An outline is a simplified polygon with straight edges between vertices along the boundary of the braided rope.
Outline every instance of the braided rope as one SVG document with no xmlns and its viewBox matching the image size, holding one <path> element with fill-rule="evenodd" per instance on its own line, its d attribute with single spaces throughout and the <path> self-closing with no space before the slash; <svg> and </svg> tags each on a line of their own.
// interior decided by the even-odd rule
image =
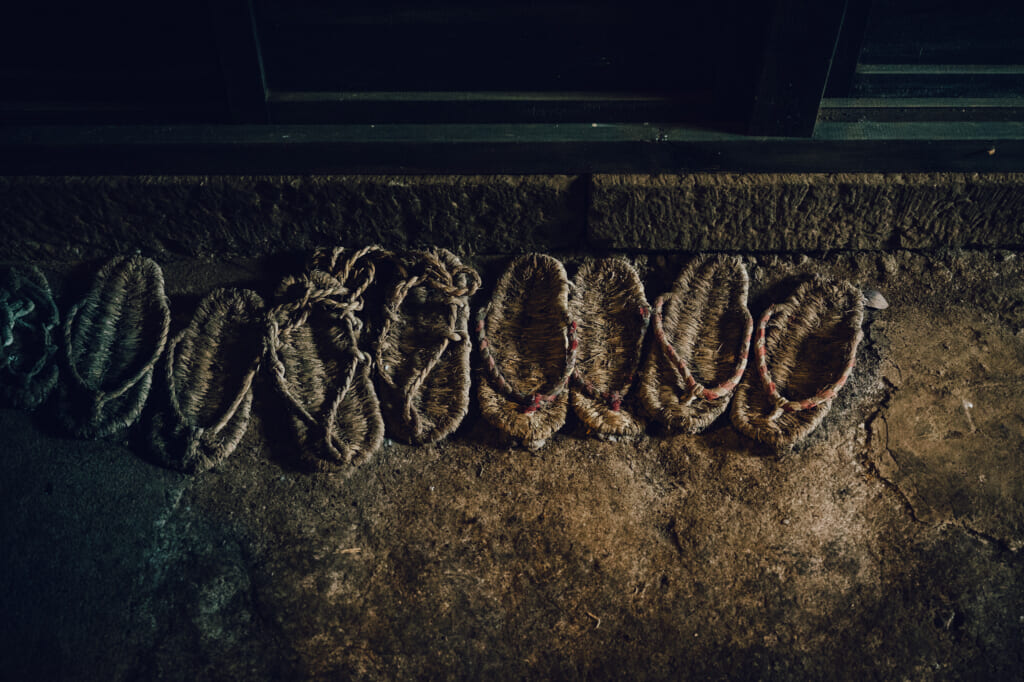
<svg viewBox="0 0 1024 682">
<path fill-rule="evenodd" d="M 5 271 L 3 287 L 0 291 L 0 359 L 0 368 L 7 370 L 26 387 L 47 368 L 56 350 L 52 334 L 59 323 L 59 315 L 48 284 L 42 272 L 33 265 L 25 269 L 9 269 Z M 29 369 L 16 367 L 23 358 L 6 350 L 15 343 L 15 334 L 18 328 L 42 333 L 42 345 L 20 343 L 20 351 L 30 350 L 37 356 Z"/>
<path fill-rule="evenodd" d="M 441 361 L 450 344 L 469 341 L 457 332 L 459 310 L 469 307 L 468 299 L 478 290 L 482 283 L 476 270 L 460 263 L 454 268 L 449 268 L 435 250 L 410 253 L 409 259 L 425 265 L 423 274 L 410 275 L 406 264 L 396 259 L 395 264 L 399 270 L 400 278 L 385 303 L 383 325 L 376 353 L 378 374 L 388 387 L 403 394 L 403 418 L 412 425 L 414 433 L 422 430 L 422 417 L 416 403 L 416 398 L 420 393 L 427 379 Z M 389 373 L 383 358 L 389 349 L 387 341 L 391 339 L 391 327 L 400 320 L 400 308 L 413 288 L 420 285 L 429 287 L 440 293 L 449 308 L 445 334 L 424 365 L 412 375 L 404 388 L 400 388 Z"/>
<path fill-rule="evenodd" d="M 578 321 L 572 321 L 565 329 L 566 343 L 565 368 L 549 394 L 519 392 L 511 386 L 502 373 L 493 355 L 490 344 L 486 336 L 486 327 L 485 320 L 491 309 L 490 302 L 478 312 L 476 329 L 479 343 L 479 349 L 484 360 L 484 365 L 500 394 L 513 401 L 523 405 L 523 413 L 531 414 L 544 405 L 552 402 L 567 389 L 575 369 L 578 353 Z"/>
<path fill-rule="evenodd" d="M 42 373 L 46 368 L 56 350 L 53 338 L 53 333 L 54 327 L 58 325 L 55 317 L 52 323 L 44 323 L 40 328 L 43 337 L 42 342 L 42 348 L 35 362 L 30 369 L 22 374 L 21 381 L 25 386 L 34 378 Z M 30 328 L 31 324 L 21 323 Z M 5 359 L 5 367 L 7 366 L 6 357 Z"/>
<path fill-rule="evenodd" d="M 617 412 L 621 410 L 622 403 L 635 383 L 642 358 L 642 350 L 647 331 L 651 321 L 651 310 L 645 306 L 639 306 L 638 310 L 641 320 L 641 328 L 636 348 L 624 387 L 620 390 L 614 390 L 598 391 L 596 387 L 592 381 L 584 379 L 579 369 L 574 370 L 572 378 L 574 384 L 583 394 L 592 399 L 607 402 L 611 410 Z"/>
<path fill-rule="evenodd" d="M 269 338 L 275 342 L 270 345 L 274 351 L 281 347 L 280 335 L 306 324 L 311 313 L 317 309 L 344 323 L 350 345 L 360 361 L 369 362 L 371 357 L 358 350 L 357 343 L 363 323 L 354 314 L 363 310 L 363 302 L 361 295 L 366 286 L 351 291 L 342 285 L 323 287 L 316 284 L 308 274 L 296 278 L 286 278 L 283 284 L 290 287 L 296 284 L 302 286 L 301 295 L 291 300 L 278 304 L 268 314 L 268 323 L 273 332 Z M 373 277 L 373 269 L 369 268 L 367 272 L 367 278 Z"/>
<path fill-rule="evenodd" d="M 768 417 L 768 421 L 775 421 L 784 411 L 788 413 L 811 409 L 834 398 L 838 392 L 846 383 L 855 365 L 856 351 L 863 337 L 863 330 L 858 326 L 848 353 L 846 364 L 838 379 L 822 388 L 812 397 L 802 400 L 790 400 L 783 396 L 772 379 L 767 362 L 766 337 L 766 328 L 775 311 L 775 305 L 771 304 L 759 321 L 758 332 L 754 347 L 757 358 L 759 375 L 764 386 L 775 407 L 774 411 Z M 787 314 L 786 321 L 792 316 Z"/>
<path fill-rule="evenodd" d="M 369 246 L 354 252 L 342 260 L 344 249 L 319 250 L 314 257 L 314 264 L 322 266 L 327 270 L 316 269 L 296 277 L 288 277 L 281 284 L 287 292 L 299 286 L 298 294 L 272 308 L 267 314 L 264 341 L 264 352 L 275 387 L 295 414 L 310 427 L 321 433 L 328 452 L 334 459 L 348 463 L 352 460 L 351 453 L 343 454 L 334 444 L 332 434 L 338 408 L 351 390 L 359 364 L 372 362 L 371 356 L 358 348 L 363 322 L 355 315 L 363 309 L 363 295 L 375 278 L 375 265 L 365 257 L 374 252 L 388 253 L 379 247 Z M 341 387 L 336 391 L 326 418 L 326 423 L 322 424 L 306 409 L 288 387 L 286 367 L 280 355 L 285 343 L 282 337 L 297 328 L 306 324 L 313 310 L 319 310 L 341 323 L 348 342 L 346 350 L 351 357 Z"/>
<path fill-rule="evenodd" d="M 54 358 L 58 350 L 54 335 L 60 319 L 49 285 L 44 274 L 35 266 L 4 268 L 0 273 L 0 371 L 4 375 L 0 379 L 0 399 L 6 405 L 28 409 L 37 408 L 56 384 L 59 371 Z"/>
<path fill-rule="evenodd" d="M 33 312 L 35 308 L 34 302 L 29 299 L 15 299 L 12 303 L 7 292 L 0 292 L 0 328 L 2 347 L 6 348 L 14 343 L 14 329 L 19 324 L 26 325 L 19 321 Z"/>
<path fill-rule="evenodd" d="M 345 284 L 354 280 L 357 266 L 369 269 L 363 278 L 361 287 L 357 290 L 356 296 L 361 296 L 374 280 L 374 260 L 385 260 L 396 261 L 394 253 L 378 245 L 370 245 L 350 253 L 343 247 L 317 248 L 310 260 L 310 270 L 319 270 L 330 275 L 340 283 Z"/>
<path fill-rule="evenodd" d="M 11 302 L 8 296 L 8 292 L 2 292 L 0 300 L 0 332 L 2 332 L 2 352 L 0 352 L 0 368 L 15 372 L 14 363 L 19 359 L 14 355 L 9 353 L 4 350 L 14 344 L 15 328 L 19 326 L 32 330 L 33 326 L 30 321 L 24 321 L 36 311 L 36 304 L 31 298 L 20 298 Z M 54 319 L 51 323 L 43 322 L 40 327 L 43 335 L 43 344 L 42 351 L 28 371 L 22 372 L 18 377 L 23 385 L 27 385 L 30 381 L 44 370 L 48 363 L 52 354 L 53 347 L 52 340 L 52 330 L 56 323 Z"/>
</svg>

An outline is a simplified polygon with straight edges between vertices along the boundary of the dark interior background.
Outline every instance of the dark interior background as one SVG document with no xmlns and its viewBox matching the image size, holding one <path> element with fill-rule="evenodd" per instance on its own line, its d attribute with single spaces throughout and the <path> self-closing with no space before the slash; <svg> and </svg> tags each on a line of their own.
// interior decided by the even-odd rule
<svg viewBox="0 0 1024 682">
<path fill-rule="evenodd" d="M 189 0 L 149 3 L 108 0 L 92 3 L 44 2 L 11 4 L 0 10 L 0 123 L 7 128 L 0 145 L 10 158 L 39 158 L 62 146 L 65 132 L 78 144 L 92 135 L 122 150 L 175 138 L 175 130 L 152 126 L 301 125 L 314 137 L 332 126 L 410 124 L 426 126 L 386 137 L 389 146 L 425 140 L 444 149 L 455 138 L 501 143 L 514 133 L 476 125 L 545 124 L 529 133 L 545 144 L 516 150 L 519 157 L 549 157 L 570 140 L 563 123 L 650 125 L 652 130 L 587 139 L 594 149 L 621 146 L 608 164 L 593 163 L 590 151 L 562 170 L 656 170 L 716 169 L 702 153 L 650 154 L 636 139 L 714 143 L 708 132 L 760 138 L 815 139 L 860 143 L 864 171 L 889 167 L 891 155 L 867 143 L 892 137 L 892 128 L 871 128 L 869 123 L 1012 123 L 1010 128 L 925 127 L 899 133 L 902 139 L 943 141 L 984 139 L 998 141 L 1004 155 L 1024 140 L 1024 4 L 1006 1 L 849 0 L 835 3 L 808 3 L 795 0 L 687 2 L 656 0 L 511 0 L 489 5 L 464 0 L 331 2 L 327 0 Z M 779 169 L 813 170 L 852 156 L 849 149 L 820 154 L 821 147 L 743 148 L 733 170 L 760 167 L 751 159 L 769 154 Z M 188 144 L 209 149 L 211 144 L 256 143 L 223 127 L 185 130 Z M 919 146 L 907 148 L 907 167 L 958 169 L 969 153 L 958 149 L 941 163 L 914 163 Z M 387 155 L 370 149 L 363 167 L 405 171 Z M 94 131 L 87 126 L 143 125 L 129 135 L 110 128 Z M 469 126 L 440 134 L 434 124 Z M 310 164 L 310 171 L 335 169 L 336 163 Z M 527 168 L 557 173 L 556 166 L 524 164 Z M 273 141 L 284 146 L 298 137 L 290 132 Z M 472 172 L 471 161 L 449 170 Z M 32 126 L 63 125 L 62 132 Z"/>
<path fill-rule="evenodd" d="M 0 121 L 23 123 L 116 123 L 135 122 L 158 123 L 225 121 L 227 112 L 223 78 L 211 16 L 205 0 L 145 3 L 105 0 L 94 3 L 53 2 L 45 0 L 37 3 L 6 3 L 0 14 Z"/>
</svg>

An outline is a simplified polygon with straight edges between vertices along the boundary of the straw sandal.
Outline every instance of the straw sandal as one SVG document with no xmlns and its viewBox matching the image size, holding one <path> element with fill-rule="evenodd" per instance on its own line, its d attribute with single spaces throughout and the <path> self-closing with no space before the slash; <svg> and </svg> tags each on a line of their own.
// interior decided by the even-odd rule
<svg viewBox="0 0 1024 682">
<path fill-rule="evenodd" d="M 25 268 L 9 268 L 0 273 L 0 404 L 20 409 L 35 409 L 45 400 L 57 382 L 58 370 L 55 355 L 57 347 L 54 333 L 59 321 L 59 315 L 49 286 L 43 273 L 33 265 Z"/>
<path fill-rule="evenodd" d="M 358 347 L 363 325 L 357 314 L 363 307 L 363 295 L 374 279 L 374 265 L 366 256 L 377 249 L 370 247 L 350 254 L 340 249 L 319 254 L 313 263 L 328 270 L 313 269 L 301 276 L 285 278 L 276 294 L 277 306 L 268 313 L 267 336 L 267 355 L 273 384 L 289 409 L 292 424 L 301 448 L 300 458 L 318 469 L 327 469 L 331 463 L 344 466 L 348 473 L 371 457 L 382 445 L 384 429 L 378 401 L 370 377 L 371 357 Z"/>
<path fill-rule="evenodd" d="M 423 252 L 411 252 L 398 262 L 400 277 L 391 290 L 385 303 L 383 327 L 376 347 L 376 366 L 382 411 L 387 428 L 398 438 L 416 444 L 434 443 L 451 434 L 462 421 L 468 411 L 470 391 L 470 356 L 472 348 L 468 331 L 469 299 L 479 288 L 481 281 L 477 271 L 463 265 L 455 255 L 439 248 Z"/>
<path fill-rule="evenodd" d="M 605 259 L 594 262 L 588 261 L 579 268 L 574 281 L 574 297 L 571 303 L 571 318 L 581 321 L 579 336 L 580 352 L 573 378 L 571 401 L 577 415 L 588 428 L 604 436 L 636 436 L 643 431 L 643 424 L 627 409 L 623 409 L 623 402 L 636 378 L 651 312 L 638 274 L 631 264 L 621 259 Z"/>
<path fill-rule="evenodd" d="M 861 340 L 864 302 L 861 292 L 849 283 L 816 278 L 801 284 L 786 302 L 769 306 L 760 321 L 755 342 L 756 362 L 745 375 L 736 392 L 731 415 L 734 426 L 749 437 L 780 449 L 791 446 L 814 430 L 831 408 L 831 401 L 846 382 L 854 366 L 857 349 Z"/>
<path fill-rule="evenodd" d="M 70 309 L 64 321 L 64 349 L 70 384 L 62 393 L 62 420 L 70 432 L 79 437 L 98 438 L 109 436 L 132 425 L 140 415 L 150 390 L 154 368 L 167 341 L 170 319 L 170 311 L 160 267 L 152 260 L 139 256 L 114 258 L 99 271 L 86 297 Z"/>
<path fill-rule="evenodd" d="M 541 254 L 531 254 L 515 259 L 497 283 L 492 299 L 478 314 L 476 327 L 483 364 L 484 380 L 479 383 L 478 395 L 483 415 L 492 425 L 531 448 L 537 448 L 564 425 L 568 404 L 567 388 L 575 367 L 578 349 L 577 323 L 570 320 L 568 308 L 569 283 L 564 267 L 557 259 Z"/>
<path fill-rule="evenodd" d="M 191 473 L 206 471 L 227 458 L 235 449 L 249 426 L 253 396 L 253 382 L 259 369 L 262 352 L 261 335 L 264 329 L 264 302 L 255 292 L 238 289 L 216 289 L 201 301 L 189 325 L 169 342 L 164 364 L 169 413 L 157 412 L 152 421 L 152 444 L 159 460 L 168 467 Z"/>
<path fill-rule="evenodd" d="M 655 300 L 653 321 L 654 344 L 641 373 L 640 396 L 647 412 L 671 430 L 695 434 L 704 429 L 725 411 L 729 397 L 742 377 L 746 367 L 752 330 L 752 318 L 747 306 L 749 279 L 741 260 L 735 256 L 699 257 L 679 275 L 670 291 Z"/>
</svg>

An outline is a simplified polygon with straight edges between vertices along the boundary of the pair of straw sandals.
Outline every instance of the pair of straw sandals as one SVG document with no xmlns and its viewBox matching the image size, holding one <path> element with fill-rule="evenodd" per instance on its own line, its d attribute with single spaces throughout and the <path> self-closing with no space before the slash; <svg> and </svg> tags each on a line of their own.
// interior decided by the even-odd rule
<svg viewBox="0 0 1024 682">
<path fill-rule="evenodd" d="M 99 270 L 86 296 L 70 308 L 61 328 L 57 308 L 44 275 L 34 267 L 7 270 L 0 278 L 0 400 L 10 406 L 32 410 L 42 404 L 58 382 L 58 366 L 65 372 L 57 408 L 64 429 L 79 438 L 118 436 L 140 419 L 154 380 L 163 399 L 157 409 L 148 410 L 148 439 L 157 461 L 188 473 L 207 470 L 233 453 L 249 426 L 255 385 L 260 375 L 267 375 L 298 439 L 299 458 L 321 469 L 334 462 L 350 470 L 380 449 L 386 424 L 393 435 L 413 443 L 432 443 L 450 434 L 462 421 L 469 405 L 469 298 L 481 286 L 478 274 L 442 248 L 398 255 L 372 247 L 353 252 L 340 249 L 318 250 L 305 273 L 282 280 L 269 307 L 253 290 L 218 288 L 202 299 L 186 328 L 170 339 L 170 310 L 159 265 L 141 256 L 116 258 Z M 384 316 L 372 355 L 362 349 L 364 297 L 383 262 L 394 276 L 383 306 Z"/>
<path fill-rule="evenodd" d="M 588 430 L 604 437 L 637 436 L 645 429 L 641 411 L 675 432 L 698 433 L 724 413 L 731 400 L 733 425 L 743 433 L 776 449 L 788 448 L 810 433 L 821 421 L 853 369 L 862 331 L 864 296 L 849 283 L 816 278 L 801 284 L 787 300 L 768 306 L 755 329 L 747 304 L 749 278 L 740 258 L 727 256 L 697 258 L 679 275 L 670 291 L 649 305 L 640 278 L 631 264 L 618 258 L 584 262 L 570 285 L 563 264 L 548 255 L 534 254 L 515 259 L 498 283 L 492 301 L 480 311 L 476 327 L 485 378 L 479 385 L 480 408 L 489 422 L 530 447 L 537 447 L 564 425 L 569 403 Z M 651 325 L 654 341 L 644 357 L 645 339 Z M 755 362 L 747 368 L 752 336 Z"/>
<path fill-rule="evenodd" d="M 32 410 L 43 404 L 57 385 L 62 369 L 66 380 L 60 383 L 58 417 L 65 430 L 78 437 L 95 438 L 115 435 L 138 420 L 152 383 L 154 369 L 167 342 L 170 318 L 161 270 L 153 261 L 139 257 L 115 259 L 101 269 L 87 295 L 70 308 L 62 322 L 50 287 L 43 273 L 34 266 L 8 268 L 0 272 L 0 405 Z"/>
<path fill-rule="evenodd" d="M 317 469 L 340 463 L 349 471 L 372 456 L 382 445 L 385 429 L 396 438 L 414 444 L 432 444 L 453 433 L 468 412 L 470 384 L 469 363 L 471 344 L 468 331 L 469 299 L 482 285 L 478 273 L 446 250 L 439 248 L 395 254 L 374 245 L 354 252 L 339 248 L 317 250 L 305 274 L 286 278 L 277 289 L 276 305 L 268 311 L 265 353 L 273 385 L 289 413 L 301 447 L 300 457 Z M 369 316 L 362 314 L 368 290 L 379 281 L 384 282 L 382 313 L 371 354 L 365 351 L 361 340 Z M 383 266 L 391 276 L 378 277 L 377 270 Z"/>
</svg>

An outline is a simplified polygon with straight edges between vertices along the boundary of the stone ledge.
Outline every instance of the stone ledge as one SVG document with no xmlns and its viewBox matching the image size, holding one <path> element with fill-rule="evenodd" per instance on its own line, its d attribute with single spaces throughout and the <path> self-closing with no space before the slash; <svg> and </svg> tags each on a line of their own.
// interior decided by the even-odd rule
<svg viewBox="0 0 1024 682">
<path fill-rule="evenodd" d="M 823 251 L 839 249 L 935 248 L 940 247 L 1019 247 L 1024 245 L 1024 174 L 779 174 L 593 175 L 588 218 L 588 238 L 592 243 L 616 249 L 695 251 Z"/>
<path fill-rule="evenodd" d="M 137 250 L 154 257 L 235 256 L 257 257 L 280 252 L 302 251 L 323 244 L 355 246 L 376 243 L 395 248 L 437 245 L 465 253 L 508 253 L 565 248 L 582 240 L 584 234 L 585 182 L 573 176 L 196 176 L 0 177 L 0 234 L 7 259 L 88 259 Z"/>
<path fill-rule="evenodd" d="M 377 243 L 393 248 L 440 245 L 464 255 L 598 249 L 674 251 L 817 252 L 833 250 L 927 249 L 945 247 L 1024 248 L 1024 174 L 733 174 L 549 176 L 192 176 L 0 177 L 0 260 L 82 261 L 136 250 L 165 262 L 181 257 L 256 258 L 329 244 L 356 246 Z"/>
</svg>

